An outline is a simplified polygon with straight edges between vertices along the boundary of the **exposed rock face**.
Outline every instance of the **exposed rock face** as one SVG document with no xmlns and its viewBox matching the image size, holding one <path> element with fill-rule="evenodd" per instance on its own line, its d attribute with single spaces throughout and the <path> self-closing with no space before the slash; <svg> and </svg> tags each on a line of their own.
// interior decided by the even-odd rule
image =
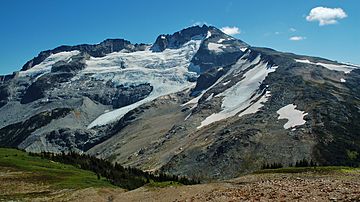
<svg viewBox="0 0 360 202">
<path fill-rule="evenodd" d="M 65 128 L 61 128 L 63 129 L 55 130 L 45 134 L 45 139 L 51 144 L 55 146 L 57 146 L 61 148 L 71 148 L 72 150 L 79 151 L 86 151 L 93 146 L 94 142 L 90 140 L 92 140 L 94 136 L 96 136 L 94 131 L 90 131 L 81 129 L 74 129 L 76 130 Z"/>
<path fill-rule="evenodd" d="M 185 29 L 170 35 L 160 35 L 151 47 L 143 44 L 137 45 L 121 39 L 108 40 L 96 45 L 63 46 L 43 52 L 26 64 L 21 71 L 13 75 L 0 77 L 0 146 L 16 146 L 33 152 L 48 151 L 54 152 L 71 151 L 84 152 L 124 164 L 148 170 L 161 170 L 175 174 L 197 176 L 206 179 L 227 179 L 258 169 L 264 164 L 281 163 L 285 166 L 303 159 L 312 160 L 325 165 L 358 165 L 360 161 L 360 86 L 360 72 L 359 67 L 339 63 L 325 59 L 279 52 L 268 48 L 256 48 L 223 33 L 215 27 L 199 26 Z M 284 117 L 299 116 L 295 109 L 302 112 L 293 127 L 284 127 L 289 120 L 280 118 L 279 109 L 289 105 L 294 106 Z"/>
<path fill-rule="evenodd" d="M 27 104 L 45 97 L 46 95 L 46 91 L 47 91 L 54 87 L 59 86 L 60 83 L 64 83 L 69 81 L 73 75 L 70 73 L 55 73 L 57 74 L 52 74 L 43 76 L 38 79 L 27 88 L 24 95 L 21 100 L 21 104 Z"/>
<path fill-rule="evenodd" d="M 226 70 L 222 69 L 213 68 L 203 73 L 198 77 L 196 85 L 194 89 L 193 90 L 193 95 L 195 95 L 203 90 L 207 89 L 208 88 L 216 82 L 220 77 L 224 75 L 225 71 Z"/>
<path fill-rule="evenodd" d="M 114 96 L 112 100 L 112 104 L 114 108 L 120 108 L 137 102 L 145 98 L 150 94 L 153 89 L 153 87 L 148 84 L 141 84 L 137 86 L 124 87 L 122 86 L 118 88 L 118 90 Z"/>
<path fill-rule="evenodd" d="M 5 147 L 3 146 L 7 146 L 16 147 L 17 146 L 23 141 L 34 131 L 38 128 L 39 128 L 48 124 L 54 119 L 59 119 L 57 118 L 63 117 L 68 113 L 71 111 L 68 109 L 56 109 L 51 111 L 46 111 L 42 113 L 38 114 L 23 122 L 12 124 L 0 129 L 0 146 Z"/>
<path fill-rule="evenodd" d="M 0 108 L 6 104 L 8 100 L 8 98 L 10 95 L 10 91 L 7 86 L 0 86 Z"/>
<path fill-rule="evenodd" d="M 0 83 L 3 83 L 14 78 L 15 74 L 11 74 L 13 75 L 0 75 Z"/>
</svg>

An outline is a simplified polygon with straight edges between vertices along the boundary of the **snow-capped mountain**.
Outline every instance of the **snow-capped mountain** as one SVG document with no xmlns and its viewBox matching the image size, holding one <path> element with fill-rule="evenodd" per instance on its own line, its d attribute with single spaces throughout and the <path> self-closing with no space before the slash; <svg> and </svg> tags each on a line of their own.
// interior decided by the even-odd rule
<svg viewBox="0 0 360 202">
<path fill-rule="evenodd" d="M 147 170 L 162 170 L 170 173 L 208 178 L 228 178 L 258 169 L 264 164 L 279 163 L 286 165 L 305 159 L 315 161 L 319 164 L 350 165 L 360 162 L 360 155 L 348 155 L 360 153 L 360 68 L 355 65 L 339 63 L 325 59 L 279 52 L 272 49 L 253 47 L 240 40 L 227 35 L 213 26 L 191 27 L 169 35 L 160 35 L 153 44 L 134 44 L 122 39 L 109 39 L 96 45 L 61 46 L 52 50 L 44 51 L 24 65 L 21 70 L 12 75 L 0 76 L 0 146 L 12 146 L 35 152 L 45 151 L 58 152 L 73 150 L 90 154 Z"/>
</svg>

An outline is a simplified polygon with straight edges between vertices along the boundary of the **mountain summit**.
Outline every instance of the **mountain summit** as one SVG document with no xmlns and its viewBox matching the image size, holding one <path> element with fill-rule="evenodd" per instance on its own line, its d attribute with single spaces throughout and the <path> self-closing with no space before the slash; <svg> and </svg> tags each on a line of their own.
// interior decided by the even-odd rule
<svg viewBox="0 0 360 202">
<path fill-rule="evenodd" d="M 44 51 L 26 63 L 18 73 L 0 77 L 0 146 L 16 147 L 33 152 L 49 151 L 54 152 L 73 151 L 90 154 L 129 166 L 133 166 L 146 170 L 160 170 L 179 175 L 196 176 L 203 179 L 226 179 L 259 169 L 266 164 L 278 163 L 284 165 L 294 164 L 305 159 L 321 165 L 358 165 L 360 161 L 360 70 L 358 66 L 340 63 L 326 59 L 280 52 L 266 48 L 253 47 L 240 40 L 225 34 L 215 27 L 203 25 L 191 27 L 172 34 L 159 35 L 153 44 L 135 44 L 123 39 L 108 39 L 96 45 L 61 46 L 51 50 Z"/>
</svg>

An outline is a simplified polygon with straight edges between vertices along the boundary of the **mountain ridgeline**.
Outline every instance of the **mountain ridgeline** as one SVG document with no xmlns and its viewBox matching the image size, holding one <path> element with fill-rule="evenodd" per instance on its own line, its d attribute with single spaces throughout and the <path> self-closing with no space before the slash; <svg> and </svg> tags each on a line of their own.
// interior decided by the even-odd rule
<svg viewBox="0 0 360 202">
<path fill-rule="evenodd" d="M 191 27 L 172 34 L 159 35 L 153 44 L 134 44 L 124 39 L 108 39 L 96 45 L 61 46 L 51 50 L 44 51 L 26 63 L 21 70 L 12 75 L 0 76 L 0 146 L 12 146 L 31 152 L 78 152 L 148 171 L 157 171 L 202 179 L 228 179 L 260 169 L 264 165 L 290 165 L 305 160 L 321 165 L 341 165 L 360 166 L 360 67 L 326 59 L 280 52 L 269 48 L 253 47 L 240 40 L 225 34 L 215 27 L 203 25 Z"/>
</svg>

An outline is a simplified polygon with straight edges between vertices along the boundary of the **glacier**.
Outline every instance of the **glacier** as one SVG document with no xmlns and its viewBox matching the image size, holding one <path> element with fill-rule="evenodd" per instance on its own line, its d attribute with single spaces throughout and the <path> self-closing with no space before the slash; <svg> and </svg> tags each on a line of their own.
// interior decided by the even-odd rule
<svg viewBox="0 0 360 202">
<path fill-rule="evenodd" d="M 97 80 L 105 82 L 111 81 L 116 85 L 122 85 L 127 86 L 147 83 L 151 85 L 153 89 L 149 96 L 144 99 L 130 105 L 102 114 L 88 125 L 89 128 L 106 125 L 121 119 L 125 114 L 143 104 L 165 95 L 178 92 L 184 90 L 193 86 L 193 82 L 189 81 L 189 77 L 196 77 L 198 73 L 189 71 L 190 61 L 199 49 L 202 39 L 198 40 L 192 40 L 186 43 L 180 49 L 166 49 L 162 52 L 153 52 L 149 50 L 133 52 L 129 53 L 119 52 L 112 53 L 100 58 L 92 58 L 86 61 L 87 67 L 74 79 L 78 79 L 82 76 L 89 76 Z"/>
</svg>

